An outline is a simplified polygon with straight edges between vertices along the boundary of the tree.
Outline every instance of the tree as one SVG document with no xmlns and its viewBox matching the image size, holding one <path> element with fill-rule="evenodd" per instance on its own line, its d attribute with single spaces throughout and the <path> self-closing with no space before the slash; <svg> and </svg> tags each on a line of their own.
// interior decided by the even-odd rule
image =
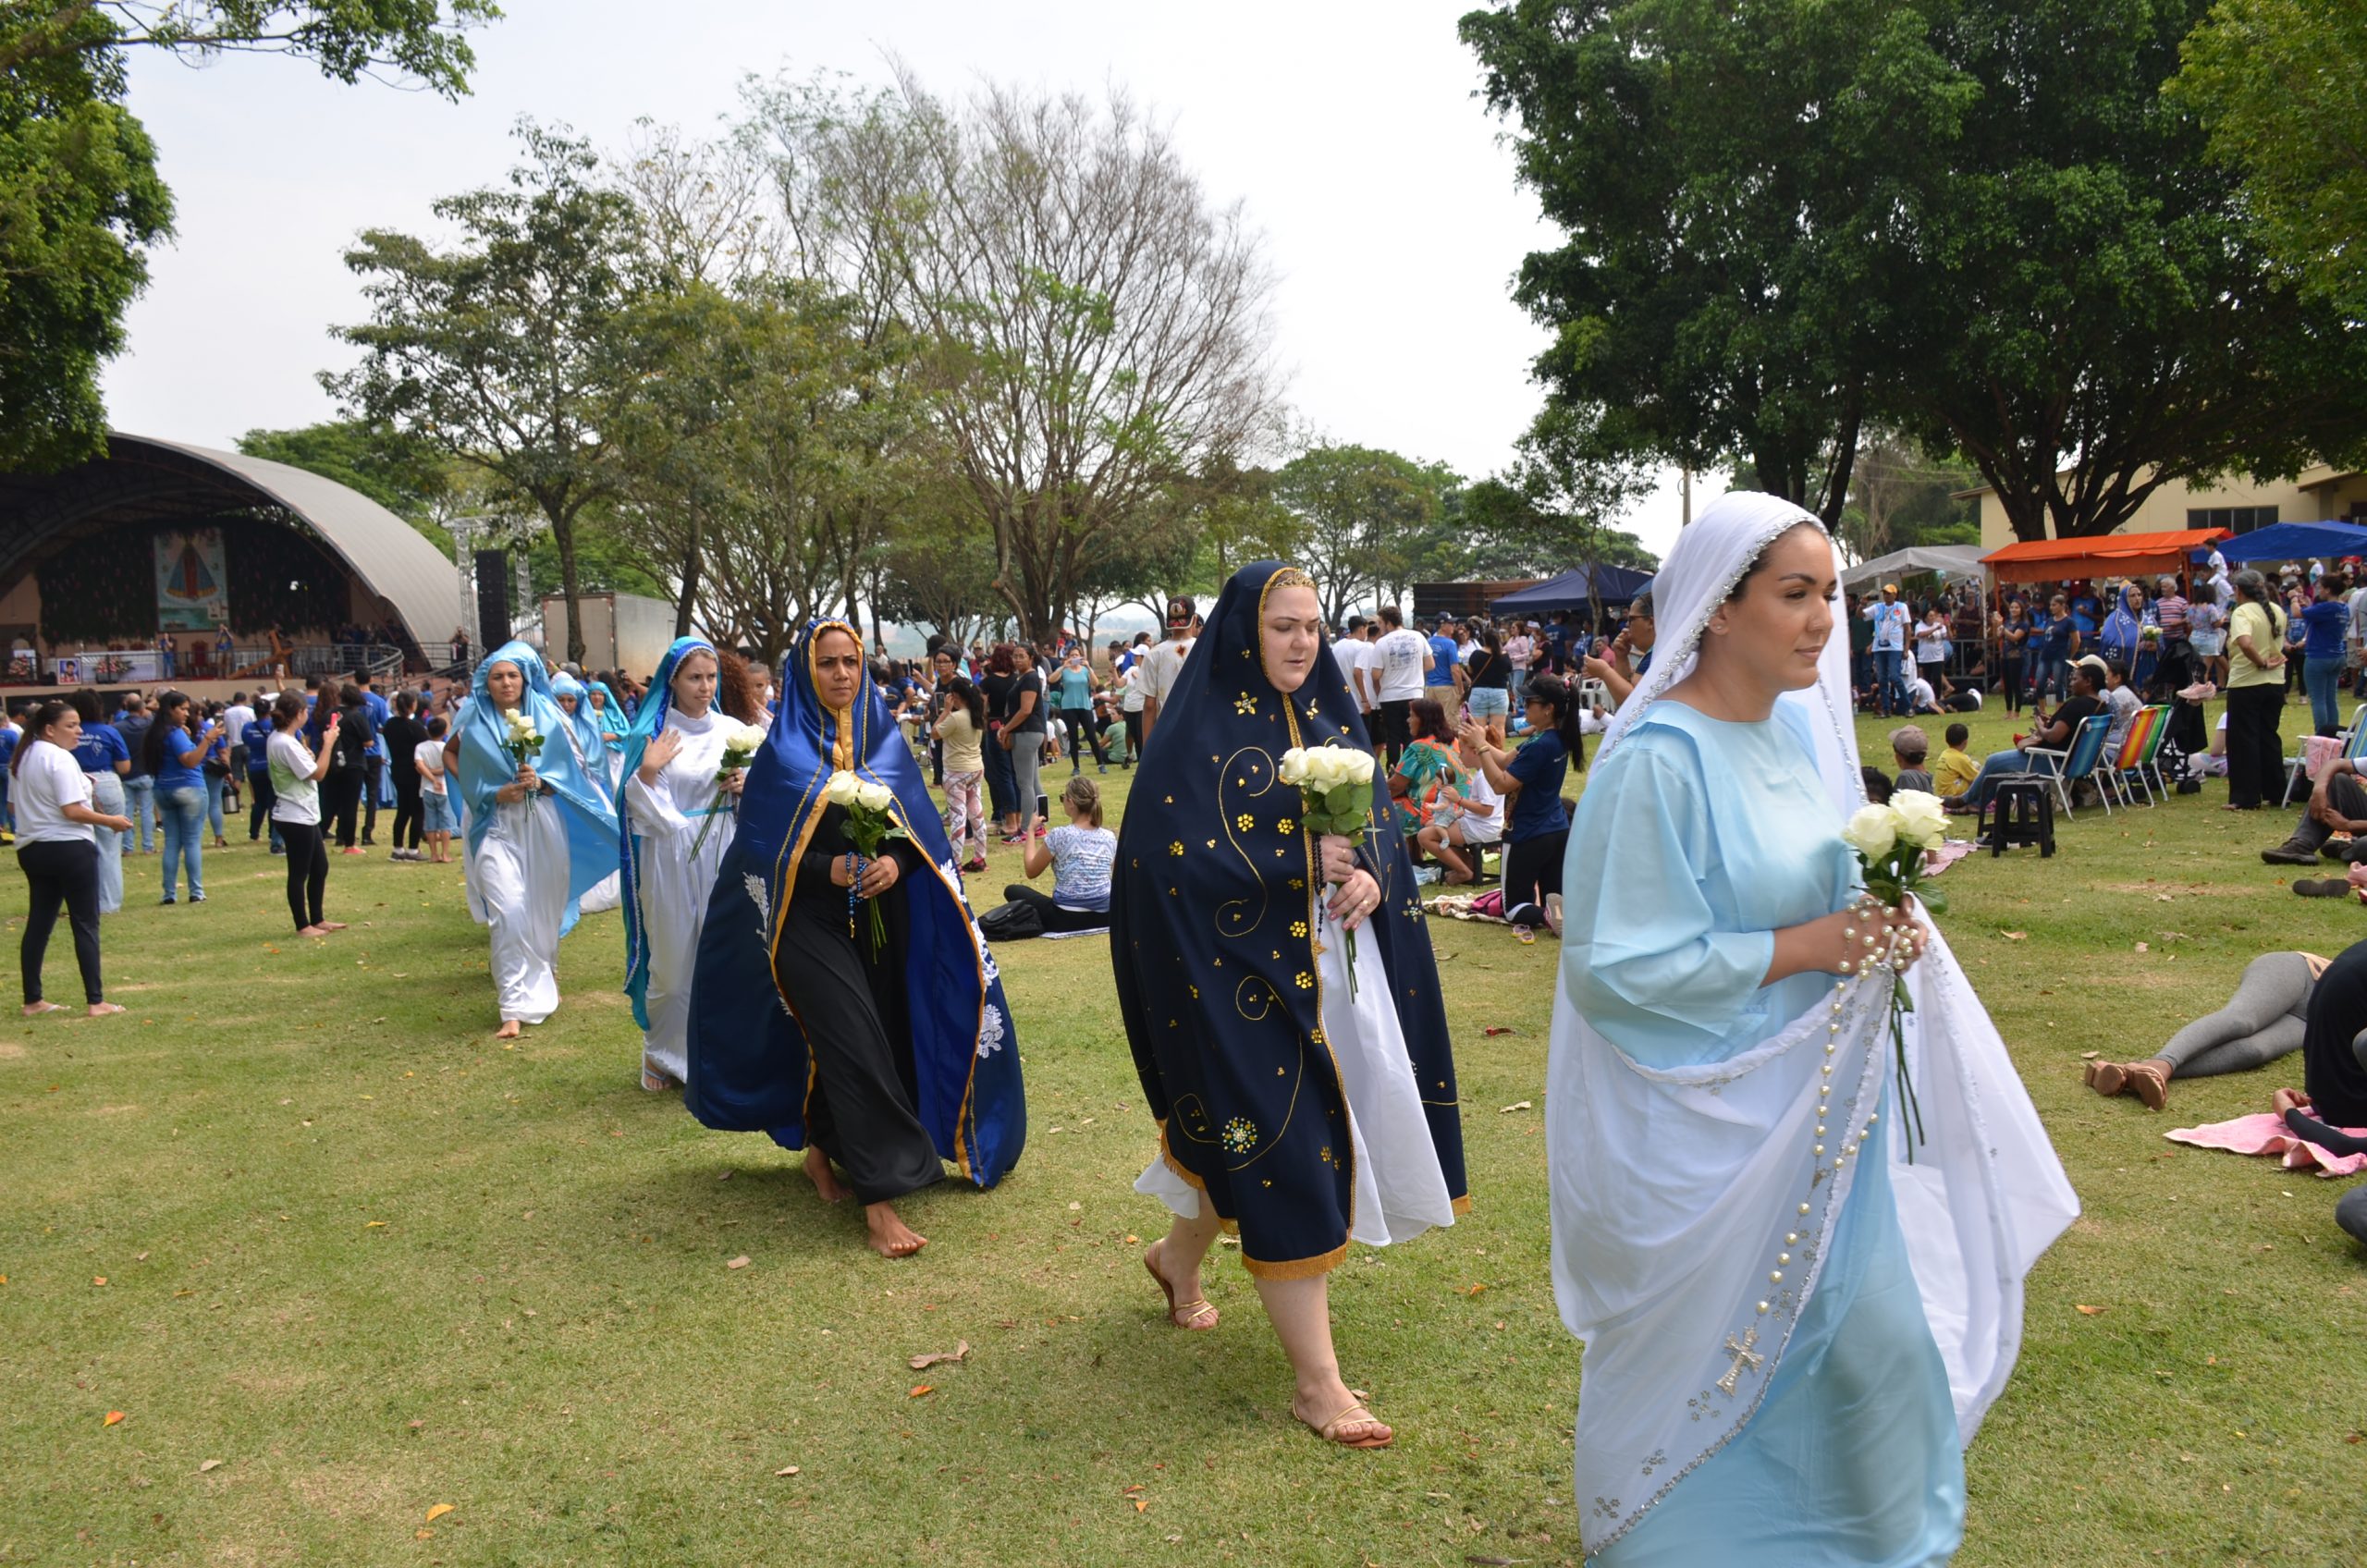
<svg viewBox="0 0 2367 1568">
<path fill-rule="evenodd" d="M 1461 499 L 1463 524 L 1468 542 L 1467 574 L 1488 580 L 1550 576 L 1578 566 L 1613 565 L 1653 571 L 1658 560 L 1633 534 L 1610 526 L 1652 488 L 1652 469 L 1602 439 L 1602 412 L 1552 398 L 1516 445 L 1515 460 L 1504 472 L 1469 487 Z"/>
<path fill-rule="evenodd" d="M 0 470 L 56 468 L 103 452 L 107 420 L 98 384 L 101 366 L 124 348 L 123 315 L 149 281 L 144 250 L 171 233 L 172 203 L 146 130 L 124 106 L 127 52 L 145 47 L 198 58 L 227 52 L 271 52 L 313 60 L 325 75 L 350 83 L 365 74 L 394 73 L 451 98 L 464 92 L 473 58 L 461 34 L 499 13 L 487 0 L 452 0 L 448 13 L 433 0 L 324 0 L 308 4 L 272 4 L 260 0 L 28 0 L 0 6 Z"/>
<path fill-rule="evenodd" d="M 1460 34 L 1481 60 L 1489 107 L 1517 121 L 1517 170 L 1568 242 L 1523 263 L 1515 297 L 1556 335 L 1536 369 L 1551 394 L 1574 406 L 1600 410 L 1604 451 L 1708 468 L 1738 452 L 1754 466 L 1758 486 L 1838 520 L 1885 325 L 1887 299 L 1876 244 L 1930 138 L 1944 133 L 1968 94 L 1947 80 L 1911 9 L 1887 0 L 1526 0 L 1463 17 Z"/>
<path fill-rule="evenodd" d="M 575 525 L 586 508 L 613 498 L 620 483 L 614 447 L 602 439 L 602 424 L 636 391 L 637 369 L 617 351 L 620 320 L 634 300 L 638 226 L 629 199 L 594 181 L 598 161 L 584 143 L 525 121 L 517 131 L 525 156 L 506 187 L 440 199 L 431 209 L 465 236 L 459 247 L 442 251 L 401 232 L 369 229 L 345 261 L 362 277 L 373 319 L 337 333 L 366 352 L 358 368 L 320 377 L 353 415 L 416 436 L 484 472 L 497 496 L 532 504 L 551 531 L 567 608 L 567 658 L 583 659 Z"/>
<path fill-rule="evenodd" d="M 1417 562 L 1434 559 L 1440 545 L 1440 524 L 1453 475 L 1440 466 L 1424 467 L 1393 452 L 1355 446 L 1317 446 L 1298 454 L 1275 473 L 1273 497 L 1297 519 L 1302 543 L 1298 558 L 1317 582 L 1326 621 L 1337 625 L 1353 605 L 1387 596 L 1384 589 L 1413 582 Z"/>
<path fill-rule="evenodd" d="M 1849 505 L 1838 532 L 1844 548 L 1862 562 L 1899 549 L 1921 545 L 1976 544 L 1979 540 L 1978 508 L 1952 497 L 1977 484 L 1973 470 L 1957 459 L 1933 459 L 1909 440 L 1884 430 L 1871 435 L 1855 469 Z"/>
<path fill-rule="evenodd" d="M 2246 208 L 2260 225 L 2262 242 L 2310 291 L 2354 322 L 2367 320 L 2367 262 L 2360 254 L 2361 237 L 2367 234 L 2367 9 L 2322 0 L 2221 0 L 2181 44 L 2183 65 L 2171 93 L 2198 114 L 2208 132 L 2210 156 L 2242 174 Z"/>
<path fill-rule="evenodd" d="M 1269 420 L 1273 397 L 1268 362 L 1269 274 L 1238 208 L 1212 209 L 1163 129 L 1148 125 L 1122 94 L 1098 108 L 1077 96 L 1035 97 L 991 86 L 959 108 L 928 97 L 908 76 L 901 82 L 902 124 L 923 158 L 905 214 L 885 213 L 911 321 L 936 342 L 940 419 L 997 551 L 997 587 L 1029 638 L 1044 635 L 1098 556 L 1169 484 L 1244 452 Z"/>
<path fill-rule="evenodd" d="M 335 421 L 286 430 L 251 429 L 237 439 L 238 450 L 249 456 L 282 462 L 334 480 L 365 496 L 398 515 L 448 552 L 452 540 L 442 526 L 456 489 L 445 454 L 415 437 L 358 421 Z"/>
<path fill-rule="evenodd" d="M 1930 448 L 1960 450 L 1993 488 L 2018 539 L 2110 533 L 2166 483 L 2203 484 L 2232 471 L 2275 476 L 2357 452 L 2367 435 L 2367 329 L 2305 294 L 2266 252 L 2233 172 L 2210 165 L 2199 118 L 2163 86 L 2177 69 L 2179 44 L 2207 0 L 1965 4 L 1944 32 L 1953 70 L 1980 92 L 1905 222 L 1884 242 L 1921 265 L 1899 267 L 1903 351 L 1886 400 L 1904 431 Z"/>
</svg>

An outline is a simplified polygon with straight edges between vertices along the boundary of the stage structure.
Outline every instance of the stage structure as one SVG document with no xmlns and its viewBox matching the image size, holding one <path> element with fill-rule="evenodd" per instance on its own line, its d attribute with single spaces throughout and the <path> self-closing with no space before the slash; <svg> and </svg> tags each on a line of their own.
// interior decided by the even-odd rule
<svg viewBox="0 0 2367 1568">
<path fill-rule="evenodd" d="M 0 475 L 0 682 L 12 688 L 146 686 L 170 680 L 196 690 L 209 680 L 266 686 L 276 680 L 370 670 L 386 676 L 441 671 L 457 662 L 451 636 L 465 621 L 453 563 L 407 522 L 361 493 L 318 474 L 274 461 L 117 433 L 105 456 L 49 475 Z"/>
</svg>

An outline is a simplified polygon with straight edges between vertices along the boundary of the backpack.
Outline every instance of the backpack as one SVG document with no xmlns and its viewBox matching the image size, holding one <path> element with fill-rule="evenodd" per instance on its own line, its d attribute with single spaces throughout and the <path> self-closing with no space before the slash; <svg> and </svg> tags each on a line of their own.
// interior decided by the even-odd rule
<svg viewBox="0 0 2367 1568">
<path fill-rule="evenodd" d="M 1044 935 L 1045 927 L 1039 912 L 1031 904 L 1021 902 L 1009 902 L 984 913 L 976 918 L 980 930 L 990 942 L 1040 937 Z"/>
</svg>

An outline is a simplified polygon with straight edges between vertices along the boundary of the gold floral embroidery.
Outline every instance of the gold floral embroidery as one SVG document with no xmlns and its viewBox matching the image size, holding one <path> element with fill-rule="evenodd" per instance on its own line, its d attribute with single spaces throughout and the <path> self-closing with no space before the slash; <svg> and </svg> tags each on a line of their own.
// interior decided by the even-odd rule
<svg viewBox="0 0 2367 1568">
<path fill-rule="evenodd" d="M 1171 856 L 1182 857 L 1185 851 L 1184 844 L 1179 840 L 1171 842 L 1170 851 Z"/>
<path fill-rule="evenodd" d="M 1315 983 L 1314 978 L 1310 973 L 1302 970 L 1294 977 L 1294 983 L 1297 987 L 1304 990 L 1312 988 Z"/>
<path fill-rule="evenodd" d="M 1254 1147 L 1257 1140 L 1257 1131 L 1254 1122 L 1245 1118 L 1234 1117 L 1224 1125 L 1220 1141 L 1225 1151 L 1234 1154 L 1245 1154 Z"/>
<path fill-rule="evenodd" d="M 1255 825 L 1255 818 L 1251 814 L 1245 813 L 1237 815 L 1235 821 L 1238 829 L 1244 832 L 1251 830 Z"/>
<path fill-rule="evenodd" d="M 1305 921 L 1294 921 L 1289 927 L 1290 933 L 1294 937 L 1303 937 L 1306 936 L 1309 928 Z"/>
<path fill-rule="evenodd" d="M 1277 823 L 1278 830 L 1286 835 L 1294 831 L 1296 825 L 1294 819 L 1283 818 Z"/>
<path fill-rule="evenodd" d="M 1236 712 L 1243 715 L 1251 715 L 1256 712 L 1257 703 L 1256 697 L 1245 692 L 1239 695 L 1234 704 Z"/>
</svg>

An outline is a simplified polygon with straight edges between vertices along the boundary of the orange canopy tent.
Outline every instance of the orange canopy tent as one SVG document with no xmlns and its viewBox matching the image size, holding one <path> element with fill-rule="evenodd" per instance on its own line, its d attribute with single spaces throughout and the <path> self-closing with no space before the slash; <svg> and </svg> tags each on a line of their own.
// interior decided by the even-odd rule
<svg viewBox="0 0 2367 1568">
<path fill-rule="evenodd" d="M 2190 552 L 2231 535 L 2225 528 L 2016 542 L 1981 557 L 1997 581 L 2025 582 L 2156 573 L 2182 574 L 2189 569 Z"/>
</svg>

